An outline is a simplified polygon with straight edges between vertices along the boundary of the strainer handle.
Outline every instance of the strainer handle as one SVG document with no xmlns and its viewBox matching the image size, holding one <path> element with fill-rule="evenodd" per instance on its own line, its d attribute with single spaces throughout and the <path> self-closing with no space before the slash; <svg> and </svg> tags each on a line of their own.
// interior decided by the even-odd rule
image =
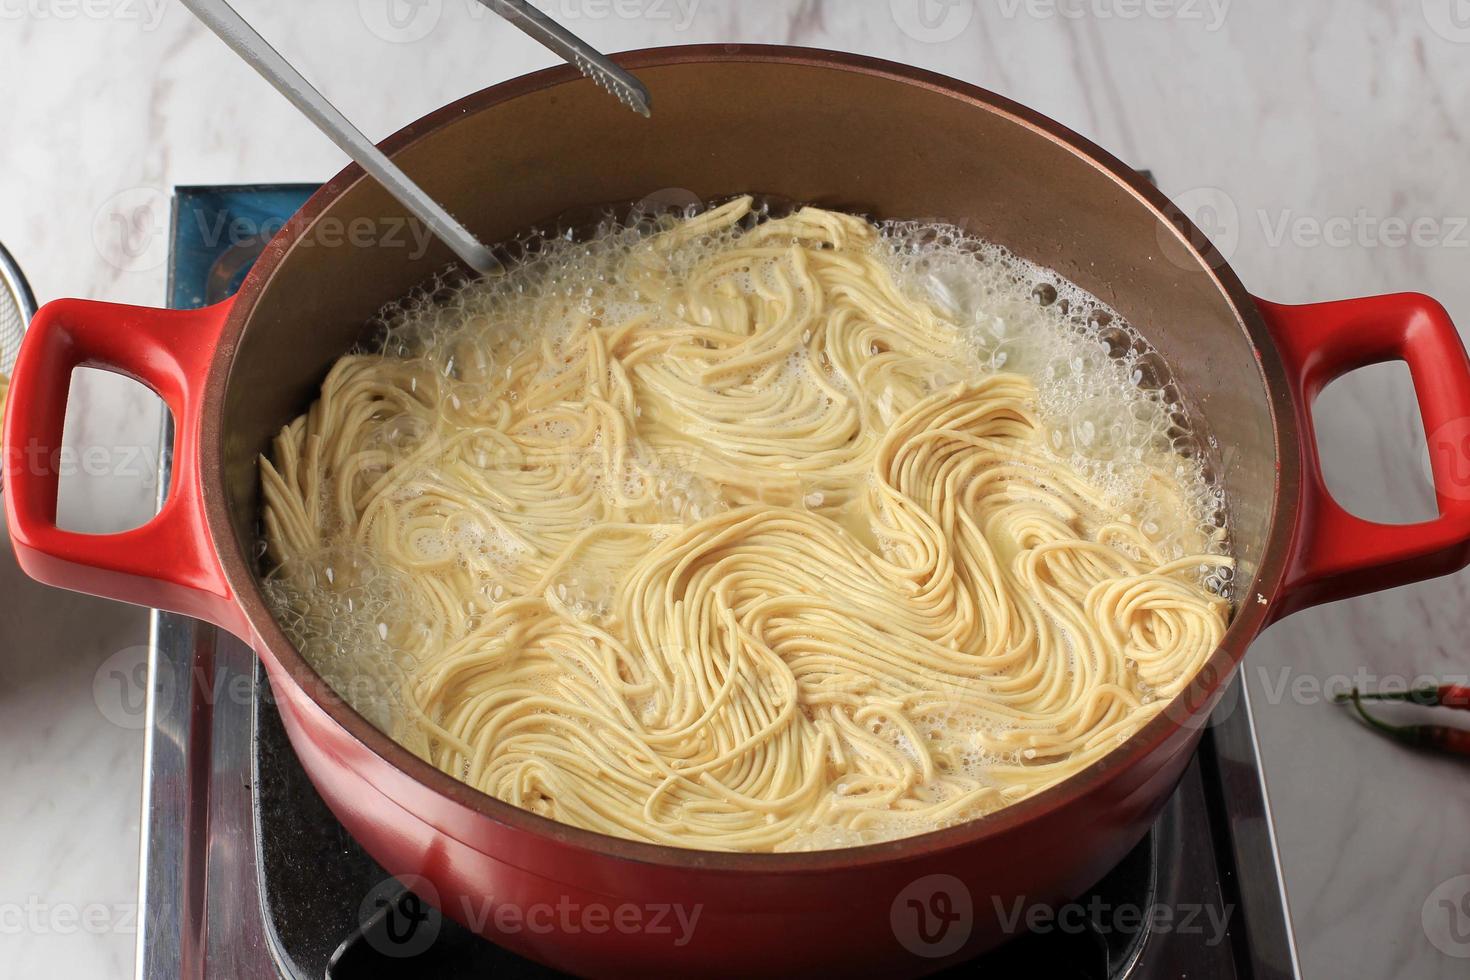
<svg viewBox="0 0 1470 980">
<path fill-rule="evenodd" d="M 1302 491 L 1297 538 L 1282 596 L 1272 610 L 1276 616 L 1323 602 L 1359 595 L 1448 574 L 1470 564 L 1470 360 L 1455 325 L 1441 304 L 1422 294 L 1403 293 L 1333 302 L 1294 306 L 1257 301 L 1284 359 L 1297 410 L 1303 459 Z M 1439 515 L 1427 521 L 1404 525 L 1383 524 L 1353 516 L 1331 496 L 1322 473 L 1312 416 L 1312 402 L 1330 382 L 1358 368 L 1396 359 L 1408 363 L 1427 439 Z"/>
<path fill-rule="evenodd" d="M 42 306 L 32 322 L 14 370 L 5 422 L 5 501 L 10 533 L 20 565 L 29 575 L 44 583 L 195 616 L 239 633 L 245 629 L 217 557 L 205 518 L 200 473 L 199 435 L 202 397 L 216 344 L 230 307 L 230 301 L 197 310 L 177 311 L 68 299 Z M 76 367 L 94 367 L 122 374 L 143 383 L 163 399 L 176 420 L 172 475 L 167 497 L 157 516 L 140 527 L 116 533 L 88 534 L 58 528 L 56 518 L 63 430 L 71 374 Z"/>
</svg>

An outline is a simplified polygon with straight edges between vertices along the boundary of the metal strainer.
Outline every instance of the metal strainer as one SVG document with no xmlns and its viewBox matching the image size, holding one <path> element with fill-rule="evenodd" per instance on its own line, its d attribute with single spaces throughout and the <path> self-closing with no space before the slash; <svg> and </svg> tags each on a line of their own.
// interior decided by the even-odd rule
<svg viewBox="0 0 1470 980">
<path fill-rule="evenodd" d="M 24 330 L 36 310 L 35 300 L 25 279 L 9 252 L 0 244 L 0 372 L 7 380 L 13 370 Z"/>
</svg>

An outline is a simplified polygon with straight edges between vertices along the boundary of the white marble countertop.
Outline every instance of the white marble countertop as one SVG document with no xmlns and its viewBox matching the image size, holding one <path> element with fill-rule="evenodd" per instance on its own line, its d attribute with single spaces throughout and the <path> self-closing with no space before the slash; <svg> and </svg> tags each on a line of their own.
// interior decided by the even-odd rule
<svg viewBox="0 0 1470 980">
<path fill-rule="evenodd" d="M 1164 189 L 1212 223 L 1244 281 L 1262 297 L 1299 302 L 1409 289 L 1432 293 L 1470 325 L 1470 19 L 1461 0 L 1366 2 L 1227 0 L 546 0 L 540 4 L 604 50 L 707 41 L 776 42 L 845 49 L 906 61 L 992 88 L 1053 116 L 1156 175 Z M 324 179 L 344 163 L 340 153 L 170 0 L 0 0 L 0 239 L 14 251 L 42 301 L 64 295 L 161 304 L 168 194 L 174 184 Z M 1470 915 L 1438 903 L 1465 900 L 1470 873 L 1470 771 L 1461 763 L 1416 756 L 1363 730 L 1319 693 L 1356 674 L 1381 679 L 1470 672 L 1470 576 L 1464 574 L 1309 611 L 1273 627 L 1253 647 L 1248 666 L 1304 974 L 1310 978 L 1463 977 L 1470 968 Z M 144 613 L 27 584 L 5 557 L 0 627 L 0 818 L 8 842 L 0 866 L 0 960 L 12 976 L 118 976 L 131 969 L 141 749 L 135 694 Z M 375 138 L 466 92 L 550 63 L 549 55 L 469 0 L 317 0 L 292 4 L 239 0 L 235 6 Z M 1404 520 L 1432 513 L 1421 436 L 1406 371 L 1384 367 L 1358 373 L 1327 392 L 1318 416 L 1330 482 L 1346 505 L 1369 517 Z M 63 521 L 80 528 L 115 528 L 146 516 L 154 492 L 144 466 L 156 437 L 156 406 L 124 382 L 87 380 L 73 399 L 72 442 L 109 447 L 108 475 L 77 480 L 63 491 Z"/>
</svg>

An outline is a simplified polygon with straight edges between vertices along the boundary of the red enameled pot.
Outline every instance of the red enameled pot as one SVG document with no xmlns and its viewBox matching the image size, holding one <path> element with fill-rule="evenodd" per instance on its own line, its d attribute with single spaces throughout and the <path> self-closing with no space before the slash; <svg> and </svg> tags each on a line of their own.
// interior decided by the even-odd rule
<svg viewBox="0 0 1470 980">
<path fill-rule="evenodd" d="M 1190 758 L 1206 714 L 1252 638 L 1274 618 L 1311 604 L 1443 574 L 1470 561 L 1469 364 L 1456 329 L 1436 302 L 1414 293 L 1296 307 L 1257 301 L 1168 199 L 1117 159 L 1062 126 L 990 92 L 909 67 L 824 51 L 727 45 L 653 50 L 622 56 L 654 93 L 652 120 L 631 115 L 565 67 L 482 90 L 413 124 L 382 147 L 484 240 L 497 241 L 574 209 L 637 200 L 673 187 L 707 200 L 748 190 L 885 217 L 944 218 L 1060 272 L 1125 314 L 1159 350 L 1176 383 L 1217 443 L 1208 451 L 1229 499 L 1239 606 L 1223 644 L 1185 693 L 1117 751 L 1068 781 L 993 816 L 931 834 L 862 848 L 805 854 L 720 854 L 635 843 L 552 823 L 477 792 L 402 750 L 328 691 L 273 620 L 259 590 L 256 458 L 277 429 L 307 407 L 330 364 L 357 341 L 370 314 L 452 261 L 437 245 L 421 256 L 384 231 L 404 213 L 354 166 L 327 183 L 274 239 L 233 300 L 186 313 L 65 299 L 45 306 L 32 324 L 15 370 L 5 426 L 5 500 L 14 547 L 26 571 L 48 583 L 199 616 L 246 639 L 266 663 L 294 749 L 330 808 L 383 866 L 414 881 L 444 911 L 519 953 L 575 973 L 607 975 L 670 971 L 741 975 L 811 972 L 919 973 L 964 956 L 1000 941 L 1013 901 L 1062 902 L 1086 889 L 1140 840 Z M 70 371 L 83 364 L 136 377 L 165 399 L 177 423 L 169 499 L 151 523 L 120 534 L 86 535 L 56 527 L 57 465 Z M 1325 491 L 1312 434 L 1311 401 L 1330 380 L 1360 366 L 1398 358 L 1409 363 L 1429 441 L 1440 516 L 1420 524 L 1387 527 L 1350 516 Z M 946 909 L 969 903 L 969 918 L 926 946 L 915 913 Z M 353 224 L 380 233 L 344 237 Z"/>
</svg>

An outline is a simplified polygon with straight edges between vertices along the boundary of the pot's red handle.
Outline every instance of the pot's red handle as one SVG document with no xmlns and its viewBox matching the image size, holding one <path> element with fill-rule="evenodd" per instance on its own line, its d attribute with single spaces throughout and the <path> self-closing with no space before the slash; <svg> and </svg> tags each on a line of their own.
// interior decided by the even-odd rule
<svg viewBox="0 0 1470 980">
<path fill-rule="evenodd" d="M 1257 300 L 1284 358 L 1297 405 L 1304 456 L 1302 524 L 1277 614 L 1446 574 L 1470 563 L 1470 374 L 1470 360 L 1456 328 L 1441 304 L 1426 296 L 1408 293 L 1290 307 Z M 1428 443 L 1440 516 L 1414 525 L 1388 525 L 1357 518 L 1343 509 L 1328 492 L 1322 475 L 1312 419 L 1312 402 L 1329 382 L 1355 369 L 1390 360 L 1404 360 L 1410 368 Z"/>
<path fill-rule="evenodd" d="M 120 600 L 177 611 L 239 631 L 239 616 L 207 530 L 199 474 L 200 405 L 205 381 L 231 302 L 197 310 L 175 311 L 68 299 L 51 302 L 39 310 L 29 327 L 11 379 L 5 423 L 5 501 L 10 533 L 21 567 L 38 581 Z M 134 378 L 159 394 L 174 415 L 175 432 L 169 495 L 156 517 L 140 527 L 119 533 L 89 534 L 61 529 L 55 524 L 64 420 L 71 375 L 77 366 L 102 368 Z"/>
</svg>

